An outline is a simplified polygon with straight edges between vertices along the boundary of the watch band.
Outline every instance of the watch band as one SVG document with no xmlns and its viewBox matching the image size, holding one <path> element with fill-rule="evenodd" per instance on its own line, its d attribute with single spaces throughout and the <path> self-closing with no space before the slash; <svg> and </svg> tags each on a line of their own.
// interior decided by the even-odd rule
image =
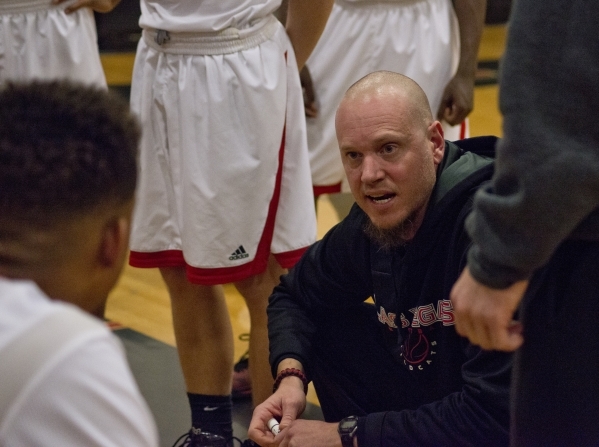
<svg viewBox="0 0 599 447">
<path fill-rule="evenodd" d="M 339 422 L 338 428 L 338 432 L 340 436 L 342 445 L 344 447 L 353 447 L 354 443 L 354 437 L 356 436 L 358 425 L 358 418 L 355 416 L 350 416 L 343 419 Z"/>
</svg>

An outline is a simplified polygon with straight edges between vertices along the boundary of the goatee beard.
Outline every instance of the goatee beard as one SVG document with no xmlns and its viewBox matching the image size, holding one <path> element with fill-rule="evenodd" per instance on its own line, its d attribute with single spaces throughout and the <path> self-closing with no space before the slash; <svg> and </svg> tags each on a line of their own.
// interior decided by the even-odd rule
<svg viewBox="0 0 599 447">
<path fill-rule="evenodd" d="M 389 251 L 404 246 L 413 238 L 414 234 L 413 228 L 414 224 L 414 216 L 411 215 L 393 227 L 389 228 L 381 228 L 376 226 L 369 218 L 365 224 L 363 230 L 369 239 L 385 251 Z"/>
</svg>

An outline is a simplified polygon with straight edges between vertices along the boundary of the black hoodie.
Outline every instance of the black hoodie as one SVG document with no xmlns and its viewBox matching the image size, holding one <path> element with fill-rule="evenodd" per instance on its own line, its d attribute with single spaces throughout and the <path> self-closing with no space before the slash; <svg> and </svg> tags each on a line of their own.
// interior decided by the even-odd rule
<svg viewBox="0 0 599 447">
<path fill-rule="evenodd" d="M 464 229 L 464 221 L 472 206 L 472 197 L 480 184 L 490 179 L 493 171 L 492 160 L 495 137 L 483 137 L 446 144 L 445 156 L 438 169 L 437 180 L 423 223 L 412 241 L 397 249 L 383 250 L 370 240 L 363 231 L 368 216 L 355 204 L 348 217 L 328 232 L 323 239 L 313 245 L 274 291 L 268 309 L 271 365 L 274 373 L 281 359 L 290 358 L 300 360 L 310 378 L 310 350 L 316 322 L 324 315 L 334 315 L 336 309 L 359 305 L 369 297 L 373 297 L 381 325 L 381 337 L 387 340 L 390 352 L 410 372 L 415 381 L 397 386 L 416 386 L 421 397 L 417 410 L 375 413 L 359 418 L 358 439 L 359 446 L 451 446 L 508 445 L 508 402 L 511 355 L 484 351 L 470 344 L 455 332 L 449 293 L 465 264 L 470 241 Z M 410 346 L 424 336 L 429 350 L 412 359 Z"/>
</svg>

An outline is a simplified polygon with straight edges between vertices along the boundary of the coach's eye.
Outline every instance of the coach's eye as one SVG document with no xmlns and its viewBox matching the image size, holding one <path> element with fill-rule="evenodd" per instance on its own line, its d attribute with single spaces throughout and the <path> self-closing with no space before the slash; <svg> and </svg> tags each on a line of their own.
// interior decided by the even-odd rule
<svg viewBox="0 0 599 447">
<path fill-rule="evenodd" d="M 391 154 L 395 152 L 397 148 L 395 145 L 391 144 L 386 144 L 381 148 L 381 152 L 384 154 Z"/>
</svg>

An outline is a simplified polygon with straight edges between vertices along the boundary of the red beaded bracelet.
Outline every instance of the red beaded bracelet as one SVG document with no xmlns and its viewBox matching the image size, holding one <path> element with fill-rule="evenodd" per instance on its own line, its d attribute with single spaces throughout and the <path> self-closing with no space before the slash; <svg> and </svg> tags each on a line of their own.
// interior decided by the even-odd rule
<svg viewBox="0 0 599 447">
<path fill-rule="evenodd" d="M 287 368 L 280 371 L 277 376 L 274 383 L 273 388 L 273 393 L 277 391 L 281 382 L 285 377 L 294 376 L 300 378 L 304 386 L 304 393 L 307 394 L 308 390 L 308 382 L 307 378 L 304 373 L 300 370 L 295 368 Z"/>
</svg>

